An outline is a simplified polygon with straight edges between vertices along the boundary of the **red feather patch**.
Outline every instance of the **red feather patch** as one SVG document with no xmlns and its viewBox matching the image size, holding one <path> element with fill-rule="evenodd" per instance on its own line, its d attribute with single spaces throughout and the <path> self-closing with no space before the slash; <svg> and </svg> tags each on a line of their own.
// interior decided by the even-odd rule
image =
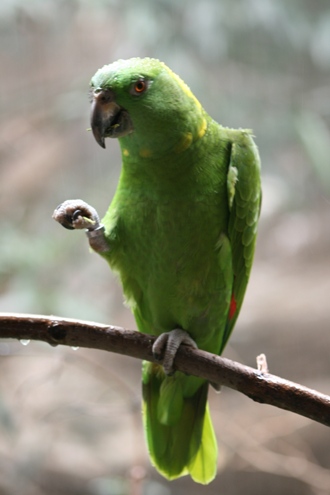
<svg viewBox="0 0 330 495">
<path fill-rule="evenodd" d="M 232 295 L 229 310 L 228 316 L 230 321 L 234 316 L 236 312 L 237 306 L 237 304 L 236 300 L 233 293 Z"/>
</svg>

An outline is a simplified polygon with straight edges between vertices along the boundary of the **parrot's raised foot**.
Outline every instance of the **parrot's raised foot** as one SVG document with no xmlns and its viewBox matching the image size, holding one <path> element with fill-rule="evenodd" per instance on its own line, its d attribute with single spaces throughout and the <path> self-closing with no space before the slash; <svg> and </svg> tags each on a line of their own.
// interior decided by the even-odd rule
<svg viewBox="0 0 330 495">
<path fill-rule="evenodd" d="M 79 199 L 75 200 L 69 200 L 65 201 L 56 208 L 52 216 L 54 219 L 64 227 L 71 230 L 80 229 L 86 229 L 86 232 L 91 248 L 98 252 L 105 252 L 109 250 L 109 247 L 106 241 L 104 233 L 104 226 L 100 222 L 98 213 L 94 208 L 85 202 Z"/>
<path fill-rule="evenodd" d="M 64 227 L 71 230 L 78 229 L 83 229 L 94 230 L 100 227 L 99 217 L 96 210 L 85 202 L 79 199 L 75 200 L 67 200 L 60 204 L 55 210 L 53 214 L 53 218 Z"/>
<path fill-rule="evenodd" d="M 161 360 L 163 358 L 162 364 L 165 372 L 168 376 L 174 372 L 173 365 L 176 354 L 181 344 L 184 344 L 197 349 L 197 345 L 187 332 L 181 329 L 175 329 L 171 331 L 163 333 L 156 339 L 153 345 L 152 350 L 154 356 L 157 360 Z"/>
</svg>

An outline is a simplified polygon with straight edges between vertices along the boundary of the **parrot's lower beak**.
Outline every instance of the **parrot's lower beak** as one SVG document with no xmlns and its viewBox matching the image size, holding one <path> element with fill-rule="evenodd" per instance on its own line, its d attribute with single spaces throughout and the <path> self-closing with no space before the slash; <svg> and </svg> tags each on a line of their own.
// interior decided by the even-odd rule
<svg viewBox="0 0 330 495">
<path fill-rule="evenodd" d="M 127 111 L 117 104 L 114 100 L 114 96 L 111 90 L 94 89 L 91 112 L 91 126 L 94 137 L 98 144 L 103 148 L 105 148 L 105 138 L 107 137 L 118 138 L 126 135 L 133 131 L 133 126 L 131 120 Z"/>
</svg>

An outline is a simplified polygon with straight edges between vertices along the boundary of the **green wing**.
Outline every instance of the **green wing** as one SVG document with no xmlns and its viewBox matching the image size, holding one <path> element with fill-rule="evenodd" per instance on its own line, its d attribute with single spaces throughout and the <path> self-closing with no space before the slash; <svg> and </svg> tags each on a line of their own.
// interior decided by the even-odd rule
<svg viewBox="0 0 330 495">
<path fill-rule="evenodd" d="M 229 167 L 227 179 L 228 195 L 228 200 L 230 212 L 228 230 L 228 236 L 231 244 L 234 280 L 231 301 L 222 349 L 226 344 L 237 319 L 243 300 L 251 269 L 254 255 L 258 221 L 260 212 L 261 198 L 260 160 L 257 148 L 252 138 L 250 131 L 240 130 L 234 130 L 233 134 Z"/>
</svg>

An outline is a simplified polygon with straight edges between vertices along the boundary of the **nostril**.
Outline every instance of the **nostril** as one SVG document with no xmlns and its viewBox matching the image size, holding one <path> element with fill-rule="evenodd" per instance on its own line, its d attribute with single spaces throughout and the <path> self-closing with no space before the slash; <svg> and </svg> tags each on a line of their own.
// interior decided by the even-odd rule
<svg viewBox="0 0 330 495">
<path fill-rule="evenodd" d="M 102 104 L 107 104 L 113 101 L 114 99 L 114 97 L 112 91 L 108 90 L 102 90 L 98 89 L 94 91 L 94 96 L 95 100 L 96 100 Z"/>
</svg>

